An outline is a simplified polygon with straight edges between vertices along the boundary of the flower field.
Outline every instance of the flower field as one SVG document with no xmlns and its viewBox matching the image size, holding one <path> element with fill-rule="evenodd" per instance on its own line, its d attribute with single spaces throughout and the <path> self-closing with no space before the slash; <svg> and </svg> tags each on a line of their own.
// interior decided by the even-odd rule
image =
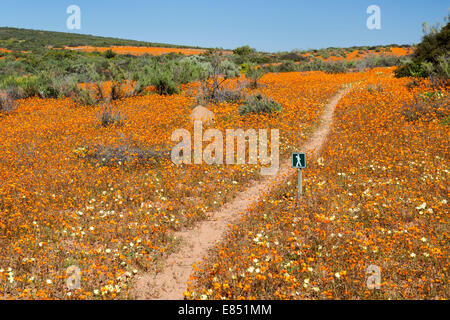
<svg viewBox="0 0 450 320">
<path fill-rule="evenodd" d="M 82 46 L 78 47 L 66 47 L 65 49 L 78 51 L 93 52 L 93 51 L 104 52 L 111 49 L 114 53 L 121 54 L 125 54 L 134 55 L 138 56 L 146 54 L 153 55 L 162 55 L 170 53 L 180 53 L 186 55 L 197 55 L 208 51 L 204 49 L 184 48 L 175 48 L 153 47 L 139 47 L 121 46 L 101 47 Z M 231 53 L 225 51 L 223 53 Z"/>
<path fill-rule="evenodd" d="M 216 247 L 209 257 L 197 264 L 185 295 L 188 299 L 449 299 L 449 282 L 449 147 L 448 106 L 438 112 L 445 117 L 421 117 L 411 122 L 405 115 L 405 104 L 412 103 L 416 94 L 433 94 L 448 95 L 448 88 L 432 89 L 425 80 L 415 87 L 407 87 L 411 80 L 393 78 L 392 68 L 371 70 L 338 105 L 331 134 L 319 157 L 308 159 L 308 167 L 304 171 L 305 195 L 299 206 L 295 201 L 297 179 L 293 176 L 286 186 L 267 196 L 243 216 L 240 224 L 232 227 L 226 239 Z M 381 277 L 380 289 L 371 290 L 367 285 L 370 266 L 379 268 Z"/>
<path fill-rule="evenodd" d="M 161 257 L 177 248 L 178 239 L 172 238 L 173 231 L 189 227 L 194 223 L 207 217 L 209 211 L 221 205 L 253 179 L 258 179 L 259 171 L 256 165 L 210 166 L 206 165 L 176 166 L 164 154 L 173 144 L 170 140 L 172 131 L 179 128 L 193 129 L 188 117 L 196 101 L 188 93 L 197 90 L 195 84 L 184 87 L 183 93 L 167 96 L 152 94 L 113 101 L 112 108 L 123 116 L 123 124 L 103 127 L 99 118 L 104 106 L 80 107 L 68 98 L 50 99 L 31 98 L 19 100 L 16 111 L 0 117 L 0 215 L 0 297 L 20 299 L 108 299 L 129 298 L 134 276 L 147 270 L 158 270 Z M 320 72 L 302 73 L 266 74 L 261 80 L 260 92 L 274 99 L 282 105 L 283 111 L 277 118 L 266 115 L 239 116 L 237 104 L 228 103 L 212 104 L 207 107 L 216 114 L 215 128 L 221 130 L 228 128 L 280 128 L 281 152 L 284 156 L 305 140 L 317 123 L 323 106 L 343 85 L 365 79 L 369 74 L 357 73 L 330 75 Z M 67 270 L 69 266 L 78 266 L 81 272 L 81 290 L 66 290 Z M 231 87 L 238 85 L 235 79 L 226 84 Z"/>
<path fill-rule="evenodd" d="M 366 57 L 383 55 L 400 57 L 410 55 L 414 53 L 414 48 L 410 47 L 408 48 L 394 47 L 390 47 L 392 48 L 387 48 L 383 50 L 375 51 L 377 50 L 362 50 L 344 51 L 345 57 L 341 56 L 337 56 L 330 52 L 330 58 L 321 58 L 327 61 L 339 61 L 344 60 L 349 61 L 356 60 L 360 60 Z"/>
</svg>

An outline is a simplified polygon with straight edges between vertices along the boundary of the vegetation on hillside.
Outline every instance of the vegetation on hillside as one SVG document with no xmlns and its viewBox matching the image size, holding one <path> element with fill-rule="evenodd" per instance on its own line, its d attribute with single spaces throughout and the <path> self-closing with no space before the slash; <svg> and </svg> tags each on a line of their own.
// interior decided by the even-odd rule
<svg viewBox="0 0 450 320">
<path fill-rule="evenodd" d="M 435 82 L 448 82 L 450 78 L 450 22 L 448 18 L 444 20 L 447 21 L 446 25 L 439 25 L 429 28 L 424 23 L 424 30 L 425 34 L 421 43 L 417 47 L 412 59 L 403 65 L 395 72 L 398 77 L 428 77 Z"/>
<path fill-rule="evenodd" d="M 49 31 L 24 29 L 7 27 L 0 27 L 0 48 L 4 48 L 17 51 L 31 51 L 40 50 L 43 48 L 63 48 L 66 46 L 70 47 L 87 46 L 99 47 L 118 46 L 136 46 L 159 47 L 182 48 L 199 48 L 199 47 L 168 44 L 139 41 L 89 35 L 74 33 L 57 32 Z"/>
</svg>

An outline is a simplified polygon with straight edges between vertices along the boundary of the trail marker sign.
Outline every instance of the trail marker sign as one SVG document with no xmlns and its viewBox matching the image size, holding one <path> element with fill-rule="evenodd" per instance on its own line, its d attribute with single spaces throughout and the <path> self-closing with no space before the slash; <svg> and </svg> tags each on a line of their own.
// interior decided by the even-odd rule
<svg viewBox="0 0 450 320">
<path fill-rule="evenodd" d="M 292 153 L 292 164 L 293 168 L 297 168 L 298 176 L 298 191 L 297 202 L 299 203 L 303 195 L 302 184 L 302 169 L 306 168 L 306 154 L 302 153 Z"/>
<path fill-rule="evenodd" d="M 302 169 L 306 168 L 306 154 L 302 153 L 292 153 L 292 164 L 293 168 Z"/>
</svg>

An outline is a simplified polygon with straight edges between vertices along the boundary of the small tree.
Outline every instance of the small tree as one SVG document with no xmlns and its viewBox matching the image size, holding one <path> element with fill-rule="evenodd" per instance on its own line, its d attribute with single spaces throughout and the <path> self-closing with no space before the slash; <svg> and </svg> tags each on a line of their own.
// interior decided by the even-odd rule
<svg viewBox="0 0 450 320">
<path fill-rule="evenodd" d="M 105 58 L 110 59 L 114 58 L 116 55 L 116 53 L 110 49 L 109 49 L 105 51 L 104 54 Z"/>
<path fill-rule="evenodd" d="M 264 70 L 261 68 L 253 64 L 248 66 L 248 69 L 246 73 L 246 77 L 251 80 L 250 85 L 250 86 L 252 89 L 256 89 L 258 86 L 258 82 L 260 78 L 264 75 Z"/>
<path fill-rule="evenodd" d="M 122 68 L 118 64 L 114 63 L 109 63 L 109 67 L 111 92 L 110 99 L 115 100 L 125 97 L 127 94 L 129 89 L 130 83 L 126 74 Z"/>
<path fill-rule="evenodd" d="M 240 70 L 239 66 L 228 60 L 223 59 L 223 57 L 216 52 L 212 57 L 209 68 L 208 68 L 206 77 L 206 81 L 203 82 L 203 90 L 206 90 L 206 98 L 209 100 L 215 100 L 217 93 L 224 82 L 229 79 L 236 77 L 240 75 Z"/>
<path fill-rule="evenodd" d="M 252 54 L 254 51 L 250 46 L 247 45 L 239 47 L 234 50 L 233 49 L 233 53 L 240 56 L 244 56 Z"/>
</svg>

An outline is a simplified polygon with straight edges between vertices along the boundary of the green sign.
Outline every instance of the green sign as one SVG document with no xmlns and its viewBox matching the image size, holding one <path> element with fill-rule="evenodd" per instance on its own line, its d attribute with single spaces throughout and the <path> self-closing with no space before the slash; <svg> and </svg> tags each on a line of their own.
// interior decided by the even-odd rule
<svg viewBox="0 0 450 320">
<path fill-rule="evenodd" d="M 301 169 L 306 168 L 306 155 L 303 153 L 292 153 L 292 167 L 295 168 Z"/>
</svg>

